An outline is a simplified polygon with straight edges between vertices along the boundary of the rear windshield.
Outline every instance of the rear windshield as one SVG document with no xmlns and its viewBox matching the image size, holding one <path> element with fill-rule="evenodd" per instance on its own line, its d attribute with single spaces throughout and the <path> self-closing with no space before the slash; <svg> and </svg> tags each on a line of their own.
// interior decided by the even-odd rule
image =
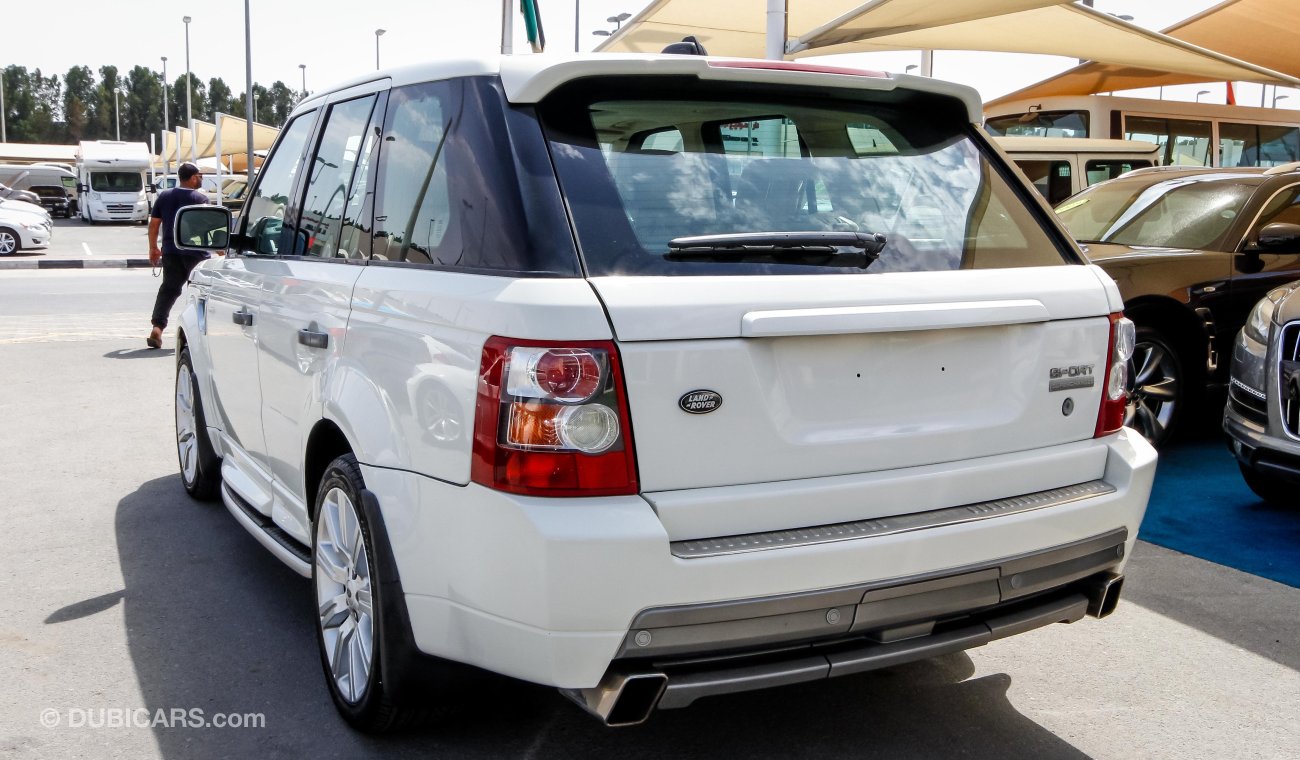
<svg viewBox="0 0 1300 760">
<path fill-rule="evenodd" d="M 654 91 L 624 79 L 616 90 L 590 81 L 569 86 L 541 104 L 540 112 L 589 275 L 650 274 L 697 275 L 768 273 L 877 273 L 1056 265 L 1063 263 L 1063 250 L 1026 206 L 1024 189 L 1013 189 L 971 137 L 973 130 L 954 100 L 911 93 L 872 94 L 879 102 L 792 96 L 790 88 L 724 88 L 688 80 L 668 89 L 659 78 Z M 883 235 L 886 242 L 878 259 L 865 269 L 838 256 L 820 260 L 787 256 L 681 259 L 670 254 L 669 242 L 684 237 L 783 232 L 857 232 Z"/>
<path fill-rule="evenodd" d="M 1253 191 L 1253 186 L 1232 181 L 1216 180 L 1210 177 L 1180 177 L 1157 181 L 1118 181 L 1092 186 L 1056 208 L 1057 213 L 1075 238 L 1082 242 L 1100 242 L 1139 246 L 1199 249 L 1214 249 L 1236 220 Z"/>
<path fill-rule="evenodd" d="M 988 118 L 985 123 L 985 128 L 988 133 L 995 136 L 1012 135 L 1025 136 L 1087 138 L 1089 130 L 1089 116 L 1087 111 L 1038 111 Z"/>
</svg>

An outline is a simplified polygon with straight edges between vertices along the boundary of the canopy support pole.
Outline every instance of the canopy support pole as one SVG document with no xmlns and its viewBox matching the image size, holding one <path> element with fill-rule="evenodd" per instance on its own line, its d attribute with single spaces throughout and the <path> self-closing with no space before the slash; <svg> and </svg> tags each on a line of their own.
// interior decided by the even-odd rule
<svg viewBox="0 0 1300 760">
<path fill-rule="evenodd" d="M 920 71 L 922 76 L 933 78 L 933 57 L 934 51 L 930 49 L 921 50 L 921 60 Z"/>
<path fill-rule="evenodd" d="M 501 46 L 501 55 L 513 55 L 513 15 L 512 11 L 515 0 L 503 0 L 503 8 Z"/>
<path fill-rule="evenodd" d="M 772 60 L 784 60 L 786 52 L 786 44 L 788 32 L 788 0 L 767 0 L 766 23 L 766 35 L 765 58 Z"/>
<path fill-rule="evenodd" d="M 215 112 L 215 155 L 217 167 L 216 172 L 217 197 L 216 200 L 218 205 L 221 205 L 223 200 L 222 187 L 222 140 L 221 125 L 223 113 L 219 112 Z"/>
</svg>

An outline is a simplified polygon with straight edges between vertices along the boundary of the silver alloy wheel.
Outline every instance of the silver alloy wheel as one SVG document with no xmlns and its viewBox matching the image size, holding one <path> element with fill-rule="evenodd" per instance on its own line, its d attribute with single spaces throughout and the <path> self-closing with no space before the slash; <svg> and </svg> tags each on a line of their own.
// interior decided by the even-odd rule
<svg viewBox="0 0 1300 760">
<path fill-rule="evenodd" d="M 356 509 L 348 495 L 341 488 L 332 488 L 324 497 L 316 523 L 315 586 L 321 634 L 331 673 L 340 696 L 352 704 L 359 702 L 365 693 L 370 678 L 374 640 L 374 624 L 368 556 Z"/>
<path fill-rule="evenodd" d="M 14 233 L 7 230 L 0 230 L 0 255 L 7 255 L 15 252 L 18 248 L 18 241 Z"/>
<path fill-rule="evenodd" d="M 1162 440 L 1175 415 L 1180 382 L 1178 362 L 1165 346 L 1158 343 L 1138 340 L 1129 369 L 1129 402 L 1126 409 L 1124 425 L 1137 429 L 1148 441 L 1156 442 Z"/>
<path fill-rule="evenodd" d="M 198 458 L 197 418 L 195 407 L 194 380 L 188 364 L 182 363 L 178 367 L 175 394 L 176 431 L 178 451 L 184 482 L 188 485 L 194 483 L 197 476 Z"/>
</svg>

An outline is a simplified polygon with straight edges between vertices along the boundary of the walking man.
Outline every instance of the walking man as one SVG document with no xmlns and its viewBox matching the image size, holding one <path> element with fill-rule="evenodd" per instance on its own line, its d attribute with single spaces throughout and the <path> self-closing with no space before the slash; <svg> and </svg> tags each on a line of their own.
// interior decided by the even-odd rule
<svg viewBox="0 0 1300 760">
<path fill-rule="evenodd" d="M 152 266 L 162 268 L 162 277 L 151 319 L 152 329 L 146 341 L 149 348 L 161 348 L 162 334 L 168 323 L 168 316 L 194 267 L 209 256 L 205 251 L 181 251 L 176 248 L 173 238 L 174 221 L 178 211 L 185 206 L 207 203 L 207 196 L 199 190 L 202 178 L 198 168 L 190 163 L 183 163 L 178 170 L 178 185 L 159 194 L 152 208 L 148 231 L 149 257 Z M 161 248 L 158 242 L 160 228 L 162 233 Z"/>
</svg>

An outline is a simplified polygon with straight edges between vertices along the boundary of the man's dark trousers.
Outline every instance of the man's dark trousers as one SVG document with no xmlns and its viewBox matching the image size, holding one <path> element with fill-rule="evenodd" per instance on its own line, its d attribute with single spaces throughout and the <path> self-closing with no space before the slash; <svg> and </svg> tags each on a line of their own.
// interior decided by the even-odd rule
<svg viewBox="0 0 1300 760">
<path fill-rule="evenodd" d="M 178 254 L 163 254 L 162 259 L 162 281 L 157 296 L 151 319 L 152 325 L 162 329 L 166 328 L 170 311 L 181 292 L 192 270 L 205 259 L 201 256 Z"/>
</svg>

